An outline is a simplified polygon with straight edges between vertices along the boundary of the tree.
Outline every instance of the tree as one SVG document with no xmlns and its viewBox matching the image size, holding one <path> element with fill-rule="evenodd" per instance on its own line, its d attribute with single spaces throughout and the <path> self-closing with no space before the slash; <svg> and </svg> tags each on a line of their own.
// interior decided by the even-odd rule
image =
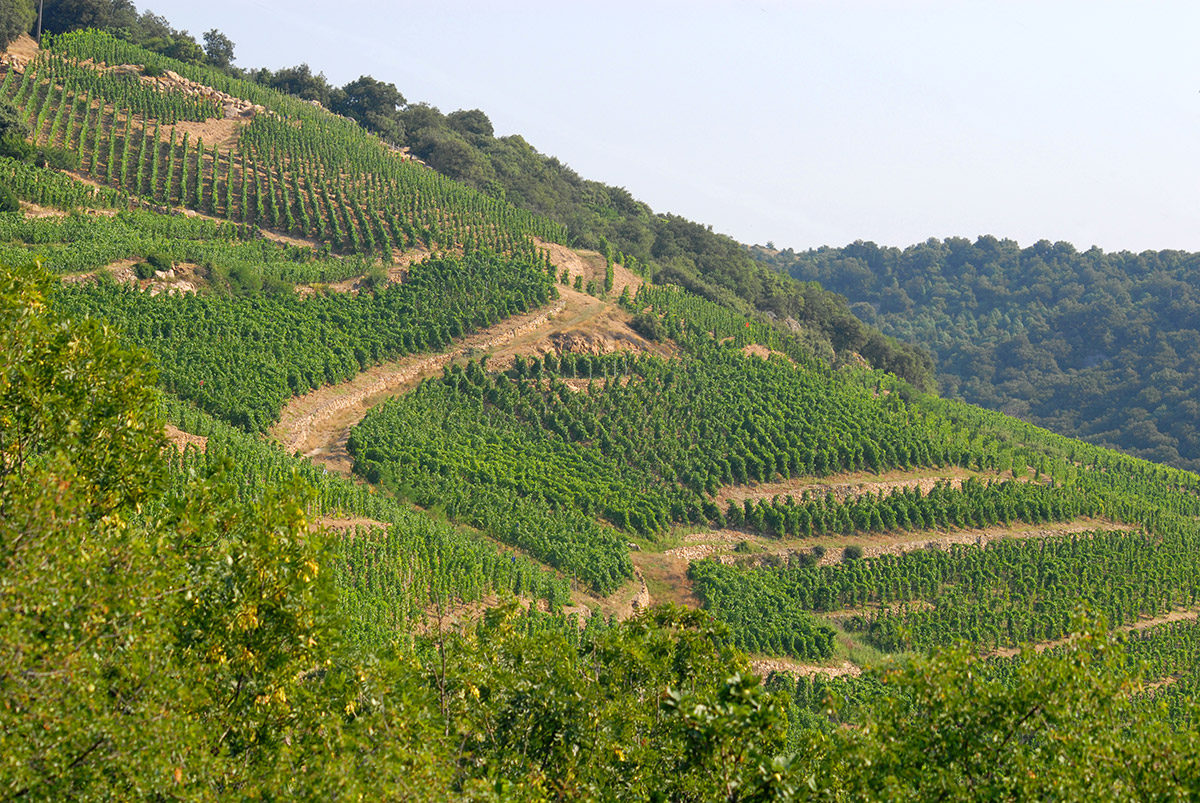
<svg viewBox="0 0 1200 803">
<path fill-rule="evenodd" d="M 36 8 L 33 0 L 3 0 L 0 4 L 0 48 L 6 47 L 20 35 L 29 32 L 36 19 Z"/>
<path fill-rule="evenodd" d="M 406 104 L 406 100 L 394 84 L 380 81 L 370 76 L 364 75 L 332 92 L 330 98 L 330 110 L 354 119 L 367 129 L 390 141 L 398 142 L 402 130 L 399 125 L 397 111 Z"/>
<path fill-rule="evenodd" d="M 46 0 L 43 9 L 43 30 L 58 33 L 87 28 L 135 30 L 139 22 L 136 9 L 130 0 Z"/>
<path fill-rule="evenodd" d="M 1164 727 L 1149 707 L 1137 705 L 1138 678 L 1130 676 L 1127 656 L 1118 638 L 1099 624 L 1088 623 L 1063 648 L 1038 654 L 1030 647 L 1022 655 L 1012 680 L 1000 680 L 981 667 L 982 660 L 962 648 L 947 649 L 933 656 L 914 658 L 882 675 L 887 696 L 860 728 L 839 730 L 828 748 L 828 780 L 852 800 L 1032 800 L 1091 801 L 1108 795 L 1117 799 L 1182 800 L 1194 795 L 1200 783 L 1196 730 Z"/>
<path fill-rule="evenodd" d="M 282 68 L 270 76 L 268 85 L 275 89 L 298 97 L 305 100 L 315 101 L 328 108 L 332 88 L 323 73 L 313 74 L 307 63 L 303 63 L 295 67 Z"/>
<path fill-rule="evenodd" d="M 217 29 L 213 29 L 204 33 L 204 50 L 209 62 L 219 68 L 230 67 L 235 59 L 234 52 L 234 43 L 224 34 Z"/>
<path fill-rule="evenodd" d="M 491 121 L 483 111 L 476 109 L 472 110 L 460 110 L 447 115 L 446 120 L 451 128 L 475 144 L 493 137 L 494 131 Z"/>
</svg>

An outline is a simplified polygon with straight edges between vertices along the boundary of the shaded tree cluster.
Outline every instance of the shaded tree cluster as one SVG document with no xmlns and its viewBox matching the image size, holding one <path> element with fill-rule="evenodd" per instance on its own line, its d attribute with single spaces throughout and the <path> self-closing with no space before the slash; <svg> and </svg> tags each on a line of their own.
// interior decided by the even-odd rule
<svg viewBox="0 0 1200 803">
<path fill-rule="evenodd" d="M 1106 252 L 1094 247 L 1082 253 L 1068 243 L 1043 240 L 1024 248 L 1012 240 L 983 236 L 972 242 L 963 238 L 934 239 L 901 250 L 860 241 L 841 248 L 822 248 L 802 253 L 757 251 L 763 260 L 803 281 L 816 281 L 850 298 L 852 310 L 891 336 L 928 345 L 937 355 L 942 392 L 1078 437 L 1152 460 L 1200 471 L 1200 365 L 1196 358 L 1196 343 L 1200 342 L 1200 296 L 1194 279 L 1200 269 L 1200 254 L 1178 251 Z"/>
<path fill-rule="evenodd" d="M 43 30 L 52 33 L 60 33 L 89 28 L 108 31 L 149 50 L 184 62 L 196 64 L 206 63 L 222 69 L 230 68 L 234 60 L 234 44 L 226 35 L 215 29 L 204 32 L 202 45 L 186 30 L 174 28 L 166 17 L 147 10 L 140 13 L 130 0 L 45 0 L 43 12 Z M 36 17 L 36 11 L 31 11 L 30 26 Z M 16 0 L 18 6 L 27 0 Z"/>
</svg>

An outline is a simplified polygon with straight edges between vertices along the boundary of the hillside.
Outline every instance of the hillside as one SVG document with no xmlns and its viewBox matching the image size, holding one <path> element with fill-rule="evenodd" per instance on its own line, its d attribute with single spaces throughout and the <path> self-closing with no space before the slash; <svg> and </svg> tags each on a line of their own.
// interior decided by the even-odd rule
<svg viewBox="0 0 1200 803">
<path fill-rule="evenodd" d="M 815 281 L 847 297 L 856 313 L 894 337 L 928 346 L 936 355 L 941 393 L 1007 413 L 1053 430 L 1151 460 L 1192 470 L 1200 469 L 1199 407 L 1200 379 L 1194 355 L 1200 332 L 1200 305 L 1195 282 L 1200 256 L 1183 252 L 1106 253 L 1096 248 L 1080 253 L 1067 243 L 1040 242 L 1024 248 L 1012 241 L 983 236 L 973 243 L 961 238 L 933 240 L 901 250 L 862 243 L 801 253 L 756 251 L 761 260 L 800 280 Z"/>
<path fill-rule="evenodd" d="M 832 315 L 772 316 L 712 278 L 772 275 L 739 259 L 692 275 L 597 240 L 589 250 L 572 224 L 443 176 L 345 118 L 275 90 L 92 31 L 61 34 L 3 67 L 0 96 L 14 107 L 0 173 L 12 209 L 0 215 L 0 585 L 0 791 L 27 799 L 796 800 L 1185 798 L 1200 787 L 1195 693 L 1200 684 L 1200 476 L 1052 433 L 1017 419 L 930 394 L 882 366 L 914 358 L 860 322 L 830 292 L 774 275 L 770 286 Z"/>
</svg>

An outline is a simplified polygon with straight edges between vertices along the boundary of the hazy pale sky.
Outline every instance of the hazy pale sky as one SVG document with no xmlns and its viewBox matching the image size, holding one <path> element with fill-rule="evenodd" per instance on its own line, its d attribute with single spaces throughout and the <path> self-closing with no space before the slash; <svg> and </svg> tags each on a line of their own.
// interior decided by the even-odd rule
<svg viewBox="0 0 1200 803">
<path fill-rule="evenodd" d="M 994 235 L 1027 244 L 1042 238 L 1069 241 L 1081 249 L 1200 249 L 1200 2 L 862 0 L 523 1 L 436 0 L 418 3 L 257 0 L 146 0 L 137 2 L 197 36 L 215 26 L 235 41 L 238 66 L 275 68 L 307 62 L 339 86 L 365 73 L 395 83 L 410 102 L 426 101 L 446 112 L 477 107 L 488 114 L 499 136 L 518 132 L 543 153 L 556 156 L 585 177 L 625 187 L 657 211 L 679 214 L 746 242 L 805 248 L 864 239 L 900 247 L 932 237 Z"/>
</svg>

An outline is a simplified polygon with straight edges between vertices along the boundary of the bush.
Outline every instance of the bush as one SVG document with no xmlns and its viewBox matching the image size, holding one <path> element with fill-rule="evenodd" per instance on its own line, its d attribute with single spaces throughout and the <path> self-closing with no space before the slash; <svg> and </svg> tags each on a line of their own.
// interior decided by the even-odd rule
<svg viewBox="0 0 1200 803">
<path fill-rule="evenodd" d="M 79 166 L 79 155 L 75 152 L 55 147 L 43 147 L 37 154 L 35 158 L 35 164 L 40 167 L 47 167 L 60 170 L 76 170 Z"/>
<path fill-rule="evenodd" d="M 134 264 L 134 272 L 138 279 L 149 279 L 154 277 L 155 273 L 155 268 L 151 263 L 145 261 Z"/>
<path fill-rule="evenodd" d="M 17 196 L 6 185 L 0 185 L 0 212 L 17 212 L 21 210 Z"/>
<path fill-rule="evenodd" d="M 659 341 L 663 339 L 665 334 L 663 330 L 662 322 L 658 316 L 653 314 L 643 312 L 635 315 L 630 324 L 633 329 L 648 340 L 653 341 Z"/>
<path fill-rule="evenodd" d="M 373 291 L 377 291 L 383 289 L 387 285 L 389 276 L 386 267 L 381 264 L 373 264 L 364 276 L 362 281 L 365 287 Z"/>
<path fill-rule="evenodd" d="M 146 260 L 155 270 L 166 271 L 173 269 L 173 262 L 169 257 L 161 252 L 154 252 L 147 255 Z"/>
<path fill-rule="evenodd" d="M 162 66 L 148 64 L 143 66 L 142 71 L 142 75 L 149 77 L 160 77 L 165 74 L 165 70 Z"/>
<path fill-rule="evenodd" d="M 860 560 L 863 556 L 863 548 L 858 544 L 848 546 L 843 550 L 842 561 L 845 562 L 850 562 Z"/>
<path fill-rule="evenodd" d="M 268 276 L 263 279 L 262 286 L 262 292 L 267 295 L 276 296 L 285 296 L 293 294 L 295 291 L 293 284 L 278 276 Z"/>
<path fill-rule="evenodd" d="M 0 136 L 0 156 L 7 156 L 25 162 L 32 161 L 37 152 L 35 147 L 24 139 L 22 135 L 14 131 L 10 131 Z"/>
</svg>

